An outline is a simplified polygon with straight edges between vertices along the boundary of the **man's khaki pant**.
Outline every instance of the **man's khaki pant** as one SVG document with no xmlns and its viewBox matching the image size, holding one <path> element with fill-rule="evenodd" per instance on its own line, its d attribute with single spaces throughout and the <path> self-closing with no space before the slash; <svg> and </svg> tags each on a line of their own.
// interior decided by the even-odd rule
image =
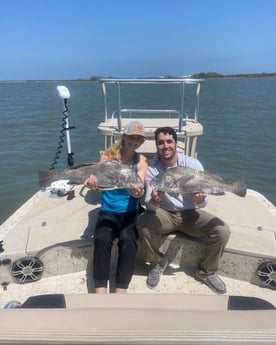
<svg viewBox="0 0 276 345">
<path fill-rule="evenodd" d="M 154 211 L 146 211 L 137 218 L 136 224 L 145 257 L 145 261 L 153 264 L 162 263 L 164 259 L 159 249 L 163 242 L 162 236 L 178 231 L 193 237 L 202 238 L 203 236 L 206 240 L 205 252 L 199 266 L 199 270 L 203 273 L 208 274 L 212 274 L 218 271 L 220 259 L 230 235 L 229 226 L 220 219 L 209 213 L 200 209 L 173 212 L 158 208 Z"/>
</svg>

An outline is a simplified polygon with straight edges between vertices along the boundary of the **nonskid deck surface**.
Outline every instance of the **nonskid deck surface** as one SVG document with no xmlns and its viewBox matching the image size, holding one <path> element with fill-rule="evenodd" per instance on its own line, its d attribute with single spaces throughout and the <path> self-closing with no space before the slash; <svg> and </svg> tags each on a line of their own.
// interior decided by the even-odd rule
<svg viewBox="0 0 276 345">
<path fill-rule="evenodd" d="M 53 197 L 49 190 L 39 192 L 32 198 L 11 218 L 1 226 L 1 236 L 5 241 L 4 252 L 13 253 L 24 251 L 27 243 L 27 252 L 32 253 L 48 246 L 66 241 L 74 241 L 86 236 L 90 236 L 93 232 L 97 213 L 100 207 L 101 193 L 89 190 L 81 186 L 74 186 L 75 197 L 69 201 L 66 197 Z M 223 196 L 209 196 L 209 201 L 206 210 L 219 217 L 231 226 L 231 235 L 226 249 L 243 253 L 253 253 L 257 256 L 276 257 L 275 235 L 276 231 L 276 208 L 258 193 L 249 190 L 246 198 L 241 198 L 231 193 L 227 193 Z M 13 235 L 22 240 L 13 241 Z"/>
<path fill-rule="evenodd" d="M 2 290 L 0 294 L 0 308 L 5 306 L 9 301 L 16 300 L 22 303 L 30 296 L 44 294 L 81 294 L 94 293 L 94 282 L 92 278 L 92 268 L 88 265 L 86 270 L 78 272 L 65 274 L 43 278 L 36 282 L 25 284 L 18 284 L 12 283 L 8 285 L 7 290 Z M 205 285 L 198 281 L 194 277 L 194 272 L 171 264 L 166 270 L 158 287 L 154 290 L 146 288 L 146 280 L 148 271 L 148 267 L 140 262 L 138 262 L 131 282 L 127 294 L 145 294 L 150 296 L 157 294 L 172 294 L 176 295 L 181 294 L 193 295 L 216 296 L 216 294 Z M 224 296 L 248 296 L 261 298 L 271 303 L 276 307 L 276 291 L 265 288 L 243 281 L 226 277 L 222 277 L 227 287 L 227 294 Z M 114 292 L 114 281 L 112 276 L 110 290 Z"/>
<path fill-rule="evenodd" d="M 66 197 L 53 197 L 49 190 L 39 192 L 32 198 L 11 218 L 1 226 L 1 233 L 5 234 L 4 243 L 5 251 L 0 255 L 2 259 L 12 254 L 14 260 L 21 257 L 34 255 L 43 261 L 45 265 L 42 278 L 79 271 L 84 271 L 91 264 L 92 250 L 92 242 L 90 238 L 95 226 L 95 221 L 100 205 L 100 192 L 92 191 L 80 186 L 74 186 L 75 197 L 70 201 Z M 257 193 L 250 190 L 246 198 L 241 198 L 231 193 L 221 196 L 209 196 L 208 210 L 226 221 L 231 226 L 231 236 L 223 257 L 220 274 L 226 277 L 249 281 L 256 283 L 251 277 L 255 275 L 258 265 L 265 259 L 271 260 L 276 258 L 275 245 L 275 207 Z M 173 267 L 180 267 L 189 271 L 193 271 L 202 251 L 202 245 L 187 239 L 180 235 L 171 235 L 165 240 L 164 245 L 171 263 L 167 271 Z M 1 284 L 6 281 L 11 284 L 14 280 L 11 276 L 9 267 L 2 265 L 1 270 Z M 141 275 L 145 277 L 148 268 L 144 264 Z M 138 260 L 141 257 L 138 246 Z M 14 241 L 15 235 L 18 241 Z"/>
</svg>

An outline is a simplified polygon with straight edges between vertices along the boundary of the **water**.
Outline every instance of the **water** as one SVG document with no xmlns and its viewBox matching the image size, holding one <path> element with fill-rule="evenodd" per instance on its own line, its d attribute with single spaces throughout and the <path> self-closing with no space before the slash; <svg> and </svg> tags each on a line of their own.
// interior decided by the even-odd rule
<svg viewBox="0 0 276 345">
<path fill-rule="evenodd" d="M 63 107 L 62 101 L 57 95 L 56 86 L 61 84 L 67 86 L 71 94 L 68 104 L 69 124 L 76 127 L 70 132 L 75 165 L 85 162 L 98 161 L 99 151 L 103 146 L 103 139 L 97 133 L 97 125 L 103 118 L 103 100 L 99 83 L 81 82 L 39 82 L 0 83 L 0 155 L 1 165 L 0 224 L 6 219 L 38 189 L 37 169 L 50 168 L 55 156 L 60 136 Z M 204 127 L 204 136 L 199 138 L 198 149 L 198 157 L 206 169 L 228 179 L 238 176 L 243 176 L 249 188 L 257 190 L 263 194 L 276 205 L 276 187 L 275 178 L 276 158 L 275 147 L 276 119 L 276 78 L 234 78 L 232 79 L 218 79 L 206 80 L 202 87 L 199 118 Z M 174 109 L 177 103 L 174 91 L 168 96 L 165 88 L 152 96 L 146 88 L 138 99 L 146 104 L 153 101 L 159 109 L 161 104 Z M 67 148 L 65 140 L 56 169 L 64 169 L 67 164 Z M 125 106 L 137 106 L 132 103 L 137 95 L 138 90 L 134 88 L 127 93 L 123 88 L 122 92 L 126 97 Z M 111 103 L 115 104 L 116 100 L 112 93 Z M 188 109 L 193 106 L 188 103 Z"/>
</svg>

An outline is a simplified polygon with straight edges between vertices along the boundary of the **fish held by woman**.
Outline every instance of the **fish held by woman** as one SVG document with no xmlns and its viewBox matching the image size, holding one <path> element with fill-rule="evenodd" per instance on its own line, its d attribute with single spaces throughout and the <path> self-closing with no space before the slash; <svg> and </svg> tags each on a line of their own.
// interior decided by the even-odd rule
<svg viewBox="0 0 276 345">
<path fill-rule="evenodd" d="M 49 186 L 52 182 L 60 180 L 69 180 L 68 184 L 83 184 L 86 179 L 91 175 L 96 175 L 98 184 L 98 189 L 117 189 L 128 188 L 132 185 L 142 186 L 143 183 L 139 175 L 128 166 L 117 161 L 105 161 L 98 163 L 88 163 L 66 169 L 62 172 L 58 172 L 49 170 L 41 170 L 38 172 L 39 176 L 39 184 L 41 187 L 45 187 Z"/>
<path fill-rule="evenodd" d="M 221 177 L 206 171 L 199 171 L 191 168 L 185 167 L 173 167 L 175 168 L 170 168 L 156 176 L 155 176 L 151 182 L 152 187 L 159 191 L 163 191 L 168 193 L 183 194 L 192 194 L 198 192 L 204 192 L 208 194 L 212 194 L 217 195 L 224 194 L 224 192 L 231 192 L 241 197 L 245 197 L 247 189 L 245 184 L 242 178 L 239 178 L 230 183 L 227 182 Z"/>
</svg>

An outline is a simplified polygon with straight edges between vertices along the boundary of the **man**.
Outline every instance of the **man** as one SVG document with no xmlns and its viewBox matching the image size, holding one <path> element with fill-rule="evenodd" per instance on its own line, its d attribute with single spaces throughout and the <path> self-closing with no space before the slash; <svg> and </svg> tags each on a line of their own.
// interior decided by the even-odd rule
<svg viewBox="0 0 276 345">
<path fill-rule="evenodd" d="M 150 262 L 150 269 L 147 281 L 147 287 L 154 289 L 159 283 L 162 275 L 168 264 L 168 260 L 158 251 L 162 243 L 162 235 L 167 235 L 173 232 L 178 231 L 193 237 L 206 237 L 206 247 L 204 255 L 200 263 L 196 274 L 197 278 L 206 284 L 217 293 L 222 294 L 226 292 L 226 288 L 224 283 L 216 273 L 219 267 L 219 262 L 230 235 L 230 231 L 228 225 L 218 218 L 200 209 L 207 205 L 207 195 L 203 192 L 196 193 L 191 196 L 187 195 L 173 194 L 166 193 L 154 190 L 150 184 L 152 178 L 167 169 L 178 166 L 186 166 L 198 170 L 203 170 L 201 163 L 196 159 L 188 156 L 184 154 L 183 150 L 177 147 L 177 136 L 175 130 L 169 127 L 162 127 L 155 130 L 155 140 L 157 151 L 147 171 L 146 181 L 147 187 L 144 201 L 146 206 L 146 211 L 137 218 L 137 227 L 145 255 L 146 262 Z"/>
</svg>

